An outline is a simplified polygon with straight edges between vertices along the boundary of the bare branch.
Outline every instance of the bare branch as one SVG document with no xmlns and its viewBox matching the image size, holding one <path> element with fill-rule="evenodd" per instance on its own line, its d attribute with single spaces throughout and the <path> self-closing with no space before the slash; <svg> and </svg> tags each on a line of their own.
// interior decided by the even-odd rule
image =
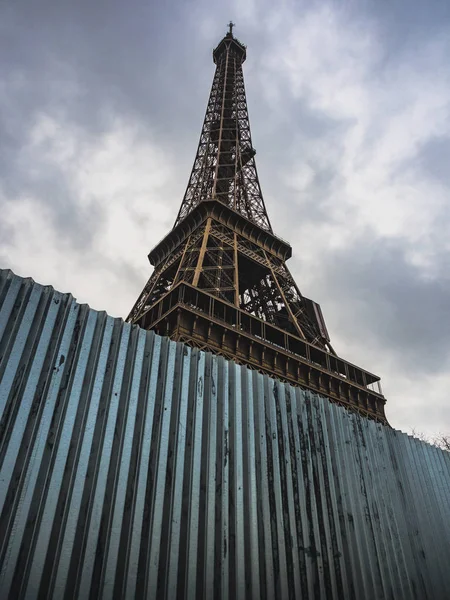
<svg viewBox="0 0 450 600">
<path fill-rule="evenodd" d="M 450 435 L 448 434 L 444 434 L 440 433 L 435 437 L 433 439 L 433 443 L 437 446 L 443 450 L 450 452 Z"/>
<path fill-rule="evenodd" d="M 421 441 L 425 442 L 430 443 L 430 440 L 428 436 L 423 432 L 419 431 L 415 428 L 412 428 L 411 431 L 411 435 L 415 438 L 420 440 Z"/>
<path fill-rule="evenodd" d="M 432 437 L 427 436 L 424 432 L 419 431 L 415 428 L 411 428 L 411 435 L 415 438 L 435 446 L 445 451 L 450 452 L 450 434 L 440 433 Z"/>
</svg>

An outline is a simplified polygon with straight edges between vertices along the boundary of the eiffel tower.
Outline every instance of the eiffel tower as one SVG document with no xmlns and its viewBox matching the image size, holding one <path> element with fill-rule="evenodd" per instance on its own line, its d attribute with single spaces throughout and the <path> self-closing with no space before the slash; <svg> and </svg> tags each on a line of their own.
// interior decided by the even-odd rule
<svg viewBox="0 0 450 600">
<path fill-rule="evenodd" d="M 148 255 L 154 270 L 127 319 L 143 328 L 216 354 L 295 385 L 310 389 L 348 408 L 385 424 L 384 400 L 378 377 L 338 357 L 333 349 L 319 304 L 302 295 L 286 264 L 292 253 L 291 245 L 274 234 L 265 206 L 257 173 L 250 129 L 242 66 L 246 58 L 246 47 L 233 34 L 233 23 L 212 54 L 216 68 L 196 156 L 186 191 L 173 228 Z"/>
</svg>

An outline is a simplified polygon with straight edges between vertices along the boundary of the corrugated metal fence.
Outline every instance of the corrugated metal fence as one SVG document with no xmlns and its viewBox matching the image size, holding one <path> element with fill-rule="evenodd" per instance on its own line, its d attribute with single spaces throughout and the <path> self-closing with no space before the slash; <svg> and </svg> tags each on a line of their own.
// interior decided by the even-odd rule
<svg viewBox="0 0 450 600">
<path fill-rule="evenodd" d="M 76 303 L 72 297 L 2 270 L 0 286 L 0 598 L 243 598 L 450 599 L 450 454 L 391 429 L 356 416 L 322 398 L 205 353 L 172 342 Z"/>
</svg>

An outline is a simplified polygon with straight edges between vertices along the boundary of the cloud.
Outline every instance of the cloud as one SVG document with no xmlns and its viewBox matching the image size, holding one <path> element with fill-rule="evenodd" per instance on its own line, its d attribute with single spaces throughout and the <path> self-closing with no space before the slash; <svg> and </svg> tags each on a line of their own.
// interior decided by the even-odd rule
<svg viewBox="0 0 450 600">
<path fill-rule="evenodd" d="M 151 272 L 145 255 L 172 226 L 188 180 L 214 70 L 210 53 L 231 17 L 236 24 L 235 34 L 248 45 L 248 58 L 244 67 L 253 138 L 262 187 L 274 231 L 292 243 L 294 255 L 289 264 L 302 292 L 321 303 L 336 350 L 346 358 L 381 375 L 388 401 L 387 412 L 394 427 L 423 429 L 429 435 L 450 427 L 447 394 L 449 383 L 449 218 L 450 78 L 448 67 L 450 18 L 443 3 L 429 2 L 426 8 L 398 0 L 392 3 L 285 2 L 276 6 L 268 2 L 209 3 L 204 0 L 159 5 L 133 0 L 131 8 L 120 3 L 80 3 L 75 7 L 47 1 L 29 10 L 17 3 L 4 8 L 0 41 L 0 254 L 1 265 L 75 295 L 80 301 L 125 317 Z"/>
<path fill-rule="evenodd" d="M 443 70 L 450 49 L 447 35 L 424 40 L 420 46 L 404 48 L 400 55 L 391 55 L 390 48 L 383 45 L 383 27 L 370 13 L 351 20 L 345 9 L 330 4 L 296 15 L 289 11 L 277 24 L 284 34 L 273 39 L 260 62 L 265 66 L 260 85 L 267 105 L 280 122 L 290 122 L 291 142 L 279 147 L 278 162 L 282 164 L 275 186 L 269 186 L 269 194 L 275 197 L 286 190 L 289 209 L 275 212 L 276 229 L 293 242 L 294 252 L 291 268 L 303 292 L 322 302 L 336 350 L 348 358 L 382 375 L 390 403 L 397 403 L 391 413 L 407 426 L 411 410 L 430 431 L 450 422 L 446 408 L 450 343 L 449 243 L 447 233 L 450 224 L 449 191 L 443 160 L 437 157 L 450 141 L 450 78 Z M 314 115 L 314 128 L 303 127 L 309 115 Z M 271 207 L 266 187 L 266 204 Z"/>
<path fill-rule="evenodd" d="M 2 231 L 6 232 L 0 255 L 4 265 L 23 273 L 23 265 L 27 265 L 27 273 L 40 282 L 49 283 L 57 282 L 60 287 L 73 293 L 81 301 L 90 303 L 124 317 L 129 294 L 123 291 L 131 285 L 137 295 L 150 271 L 144 260 L 150 248 L 153 236 L 162 237 L 171 226 L 174 218 L 167 199 L 171 189 L 170 180 L 173 170 L 171 158 L 161 153 L 161 149 L 141 133 L 137 124 L 112 120 L 110 129 L 99 137 L 91 137 L 71 123 L 57 121 L 49 115 L 41 115 L 29 133 L 29 137 L 18 158 L 18 176 L 22 175 L 23 190 L 15 195 L 2 198 Z"/>
</svg>

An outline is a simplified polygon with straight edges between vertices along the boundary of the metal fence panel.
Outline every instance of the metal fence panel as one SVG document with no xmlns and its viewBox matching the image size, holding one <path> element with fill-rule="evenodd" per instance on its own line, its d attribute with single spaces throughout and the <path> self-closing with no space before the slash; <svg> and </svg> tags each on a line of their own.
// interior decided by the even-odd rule
<svg viewBox="0 0 450 600">
<path fill-rule="evenodd" d="M 0 271 L 0 588 L 1 598 L 243 598 L 450 599 L 450 454 L 394 430 L 352 414 L 310 391 L 295 388 L 236 364 L 161 337 L 76 303 L 70 294 L 63 294 L 7 271 Z"/>
</svg>

